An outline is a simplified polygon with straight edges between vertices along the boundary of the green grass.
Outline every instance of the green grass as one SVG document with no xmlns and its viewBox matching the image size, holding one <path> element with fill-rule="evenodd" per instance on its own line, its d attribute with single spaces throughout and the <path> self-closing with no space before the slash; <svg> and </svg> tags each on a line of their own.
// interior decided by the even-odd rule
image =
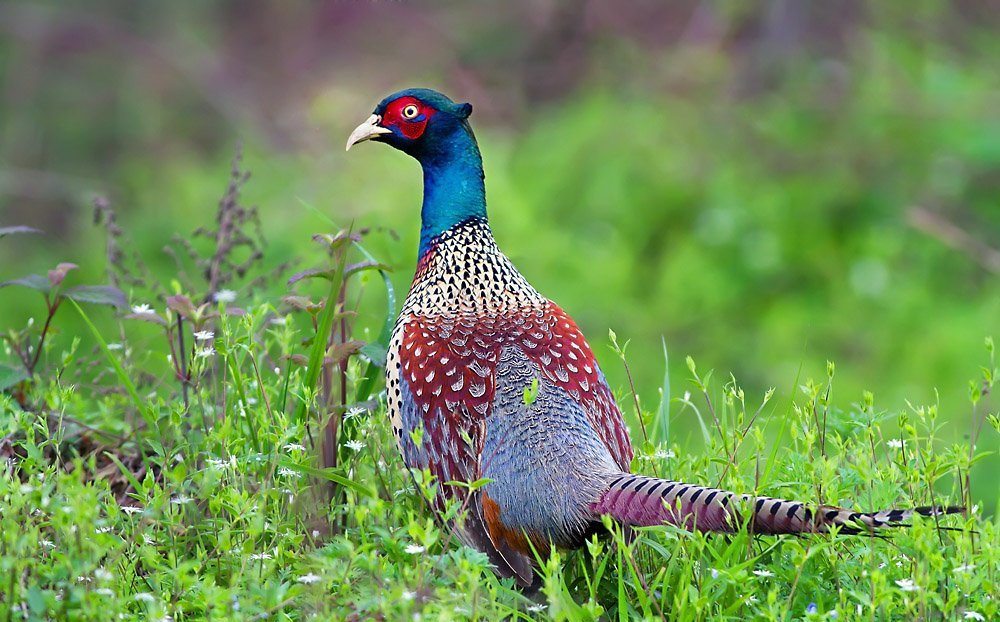
<svg viewBox="0 0 1000 622">
<path fill-rule="evenodd" d="M 424 498 L 435 484 L 404 469 L 388 428 L 383 396 L 368 398 L 368 361 L 357 347 L 342 358 L 351 301 L 384 287 L 370 270 L 347 277 L 347 303 L 326 323 L 320 310 L 243 300 L 244 315 L 229 315 L 225 302 L 168 314 L 159 303 L 154 310 L 166 325 L 134 318 L 108 322 L 108 310 L 85 305 L 78 308 L 105 328 L 96 336 L 81 332 L 77 348 L 46 348 L 33 379 L 0 396 L 0 452 L 12 460 L 0 474 L 0 615 L 8 619 L 94 620 L 521 619 L 813 619 L 995 619 L 1000 613 L 1000 527 L 995 509 L 972 505 L 968 514 L 937 521 L 926 519 L 879 539 L 833 535 L 801 537 L 704 536 L 666 527 L 640 530 L 635 541 L 595 538 L 579 551 L 558 553 L 543 563 L 544 588 L 530 599 L 491 573 L 484 556 L 463 546 L 429 514 Z M 735 379 L 716 380 L 689 361 L 691 392 L 674 390 L 670 418 L 701 420 L 703 451 L 674 441 L 639 446 L 633 470 L 738 490 L 871 509 L 969 501 L 969 462 L 990 458 L 940 437 L 941 419 L 936 405 L 914 404 L 905 411 L 883 410 L 870 394 L 831 400 L 836 368 L 815 381 L 798 377 L 799 395 L 782 404 L 743 392 Z M 970 362 L 984 365 L 967 408 L 971 438 L 997 437 L 997 420 L 984 393 L 995 385 L 996 364 L 991 352 L 969 352 Z M 186 397 L 166 355 L 180 314 L 185 337 Z M 324 373 L 313 374 L 316 357 L 307 360 L 318 327 L 333 339 Z M 304 286 L 298 293 L 318 292 L 334 303 L 339 292 L 337 278 Z M 336 451 L 323 454 L 323 437 L 333 422 Z M 644 425 L 671 431 L 648 412 Z M 622 391 L 618 402 L 630 410 L 633 397 Z"/>
</svg>

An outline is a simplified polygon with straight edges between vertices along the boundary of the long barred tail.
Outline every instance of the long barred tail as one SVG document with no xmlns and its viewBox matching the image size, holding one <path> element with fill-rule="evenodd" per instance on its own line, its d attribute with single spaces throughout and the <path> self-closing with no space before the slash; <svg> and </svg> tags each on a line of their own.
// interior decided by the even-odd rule
<svg viewBox="0 0 1000 622">
<path fill-rule="evenodd" d="M 909 509 L 893 509 L 876 512 L 860 512 L 829 506 L 810 507 L 805 503 L 743 494 L 639 475 L 621 474 L 612 481 L 609 489 L 590 509 L 597 515 L 607 514 L 622 523 L 633 526 L 653 526 L 669 523 L 691 530 L 718 532 L 735 532 L 748 520 L 750 532 L 760 534 L 789 534 L 826 532 L 836 525 L 840 533 L 853 534 L 870 533 L 881 527 L 905 526 L 904 522 L 915 514 L 931 516 L 963 512 L 963 507 L 920 507 Z M 743 516 L 746 510 L 753 513 L 749 520 Z"/>
</svg>

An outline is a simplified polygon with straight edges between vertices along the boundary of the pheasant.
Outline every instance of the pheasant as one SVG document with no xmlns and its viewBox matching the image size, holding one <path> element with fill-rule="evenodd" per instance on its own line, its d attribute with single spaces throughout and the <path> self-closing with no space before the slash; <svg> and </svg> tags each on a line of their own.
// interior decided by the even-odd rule
<svg viewBox="0 0 1000 622">
<path fill-rule="evenodd" d="M 424 186 L 418 259 L 414 278 L 392 334 L 386 364 L 388 409 L 399 448 L 408 467 L 428 471 L 437 479 L 435 510 L 442 513 L 450 502 L 460 502 L 468 511 L 456 529 L 463 542 L 486 553 L 498 574 L 529 588 L 537 581 L 536 556 L 544 557 L 552 546 L 571 549 L 602 528 L 601 515 L 608 515 L 626 527 L 670 524 L 703 531 L 734 532 L 744 524 L 755 534 L 818 533 L 837 528 L 840 533 L 867 533 L 884 526 L 898 525 L 914 514 L 930 515 L 957 512 L 961 508 L 933 507 L 866 512 L 751 495 L 629 473 L 633 452 L 627 426 L 591 349 L 575 322 L 558 306 L 537 292 L 499 249 L 487 221 L 483 167 L 479 148 L 468 120 L 473 108 L 429 89 L 409 89 L 387 96 L 348 138 L 347 149 L 367 139 L 385 143 L 417 159 L 422 166 Z M 455 484 L 488 479 L 480 489 Z"/>
</svg>

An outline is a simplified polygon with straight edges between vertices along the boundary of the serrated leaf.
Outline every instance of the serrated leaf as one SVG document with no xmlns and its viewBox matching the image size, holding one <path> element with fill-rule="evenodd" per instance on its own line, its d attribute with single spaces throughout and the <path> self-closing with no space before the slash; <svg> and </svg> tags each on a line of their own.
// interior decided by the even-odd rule
<svg viewBox="0 0 1000 622">
<path fill-rule="evenodd" d="M 128 308 L 127 299 L 123 291 L 113 286 L 75 286 L 64 291 L 60 294 L 65 297 L 79 302 L 108 305 L 118 308 Z"/>
<path fill-rule="evenodd" d="M 29 376 L 24 368 L 11 366 L 4 364 L 0 364 L 0 391 L 8 389 L 29 378 Z"/>
<path fill-rule="evenodd" d="M 162 326 L 166 326 L 166 321 L 161 317 L 155 313 L 151 312 L 146 312 L 142 313 L 133 313 L 125 315 L 124 319 L 144 321 L 157 324 Z"/>
<path fill-rule="evenodd" d="M 360 349 L 360 352 L 372 362 L 376 367 L 384 368 L 386 363 L 387 354 L 387 350 L 381 343 L 368 343 Z"/>
<path fill-rule="evenodd" d="M 0 288 L 15 285 L 26 287 L 45 293 L 49 293 L 52 287 L 49 281 L 46 277 L 39 275 L 32 274 L 16 279 L 7 281 L 0 283 Z"/>
<path fill-rule="evenodd" d="M 2 238 L 14 234 L 43 234 L 44 232 L 38 229 L 24 225 L 20 226 L 0 227 L 0 238 Z"/>
<path fill-rule="evenodd" d="M 359 340 L 352 340 L 344 343 L 335 343 L 328 349 L 324 360 L 334 363 L 339 363 L 343 361 L 360 350 L 366 343 Z"/>
<path fill-rule="evenodd" d="M 287 285 L 292 285 L 297 282 L 309 278 L 323 278 L 328 280 L 332 279 L 336 271 L 334 268 L 315 268 L 302 271 L 292 275 L 287 281 Z"/>
</svg>

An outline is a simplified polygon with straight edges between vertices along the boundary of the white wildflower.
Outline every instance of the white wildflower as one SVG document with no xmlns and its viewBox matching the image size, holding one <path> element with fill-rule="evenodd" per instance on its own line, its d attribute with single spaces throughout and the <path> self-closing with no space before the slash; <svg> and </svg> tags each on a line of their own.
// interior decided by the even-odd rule
<svg viewBox="0 0 1000 622">
<path fill-rule="evenodd" d="M 274 558 L 271 554 L 264 552 L 260 553 L 255 553 L 249 556 L 249 560 L 253 561 L 268 560 Z"/>
<path fill-rule="evenodd" d="M 753 574 L 760 577 L 775 577 L 774 573 L 768 570 L 753 570 Z"/>
<path fill-rule="evenodd" d="M 143 508 L 134 506 L 126 506 L 121 508 L 122 511 L 129 514 L 136 514 L 141 513 L 145 510 Z"/>
<path fill-rule="evenodd" d="M 354 406 L 347 410 L 345 416 L 345 420 L 349 420 L 359 416 L 367 412 L 367 409 L 359 406 Z"/>
<path fill-rule="evenodd" d="M 953 572 L 957 574 L 964 573 L 968 573 L 977 567 L 973 564 L 967 564 L 954 568 Z"/>
<path fill-rule="evenodd" d="M 274 373 L 277 375 L 280 375 L 281 373 L 281 368 L 276 366 L 274 369 Z"/>
<path fill-rule="evenodd" d="M 900 589 L 905 592 L 910 592 L 918 590 L 920 588 L 910 579 L 902 579 L 900 580 L 896 580 L 895 582 Z"/>
<path fill-rule="evenodd" d="M 311 533 L 312 537 L 315 539 L 319 538 L 320 534 L 319 530 L 313 530 Z"/>
<path fill-rule="evenodd" d="M 887 446 L 896 449 L 902 449 L 904 446 L 904 441 L 900 439 L 891 439 L 886 442 Z"/>
<path fill-rule="evenodd" d="M 206 358 L 211 357 L 215 355 L 215 350 L 211 348 L 206 347 L 204 348 L 199 348 L 194 355 L 198 358 Z"/>
<path fill-rule="evenodd" d="M 286 451 L 306 451 L 306 449 L 303 445 L 296 443 L 290 443 L 283 446 Z"/>
<path fill-rule="evenodd" d="M 192 333 L 195 339 L 201 341 L 205 341 L 210 340 L 214 338 L 214 332 L 210 331 L 200 331 Z"/>
<path fill-rule="evenodd" d="M 286 467 L 281 467 L 277 472 L 278 476 L 297 478 L 301 478 L 301 473 L 295 471 Z"/>
<path fill-rule="evenodd" d="M 964 610 L 963 615 L 964 619 L 982 621 L 986 620 L 984 616 L 978 612 L 970 610 Z"/>
<path fill-rule="evenodd" d="M 102 526 L 104 527 L 99 527 L 95 528 L 95 532 L 96 534 L 100 534 L 109 533 L 113 531 L 113 527 L 109 526 Z"/>
<path fill-rule="evenodd" d="M 711 576 L 713 579 L 717 579 L 719 576 L 719 572 L 716 568 L 712 568 L 710 572 Z"/>
<path fill-rule="evenodd" d="M 414 592 L 408 591 L 404 591 L 403 590 L 402 595 L 403 600 L 407 601 L 411 601 L 415 598 L 416 594 Z"/>
<path fill-rule="evenodd" d="M 409 554 L 419 554 L 425 551 L 425 547 L 415 544 L 410 544 L 405 548 L 405 552 Z"/>
<path fill-rule="evenodd" d="M 661 460 L 672 459 L 676 457 L 675 453 L 671 450 L 657 449 L 653 456 L 656 459 Z"/>
<path fill-rule="evenodd" d="M 147 304 L 141 304 L 130 307 L 133 314 L 144 314 L 153 313 L 152 307 Z"/>
<path fill-rule="evenodd" d="M 147 592 L 139 592 L 134 595 L 134 599 L 140 601 L 146 602 L 151 604 L 156 602 L 156 598 L 151 594 Z"/>
<path fill-rule="evenodd" d="M 114 578 L 113 574 L 108 571 L 102 567 L 98 567 L 94 572 L 94 577 L 99 580 L 104 581 L 109 581 Z"/>
<path fill-rule="evenodd" d="M 233 303 L 236 299 L 236 292 L 232 290 L 226 289 L 222 289 L 214 294 L 214 298 L 215 302 L 222 303 Z"/>
<path fill-rule="evenodd" d="M 319 582 L 322 578 L 314 573 L 310 573 L 305 575 L 298 577 L 297 582 L 304 584 L 313 584 Z"/>
<path fill-rule="evenodd" d="M 99 595 L 110 597 L 114 597 L 114 591 L 108 588 L 99 588 L 93 591 Z"/>
<path fill-rule="evenodd" d="M 192 498 L 184 495 L 178 495 L 171 499 L 170 503 L 177 505 L 181 505 L 189 503 L 194 500 Z"/>
<path fill-rule="evenodd" d="M 544 604 L 532 604 L 527 607 L 527 612 L 538 613 L 544 611 L 548 606 Z"/>
<path fill-rule="evenodd" d="M 356 452 L 360 451 L 365 447 L 365 443 L 359 440 L 352 440 L 345 443 L 345 446 L 351 449 Z"/>
<path fill-rule="evenodd" d="M 55 548 L 55 543 L 50 540 L 46 539 L 43 539 L 39 541 L 41 545 L 47 548 Z"/>
</svg>

